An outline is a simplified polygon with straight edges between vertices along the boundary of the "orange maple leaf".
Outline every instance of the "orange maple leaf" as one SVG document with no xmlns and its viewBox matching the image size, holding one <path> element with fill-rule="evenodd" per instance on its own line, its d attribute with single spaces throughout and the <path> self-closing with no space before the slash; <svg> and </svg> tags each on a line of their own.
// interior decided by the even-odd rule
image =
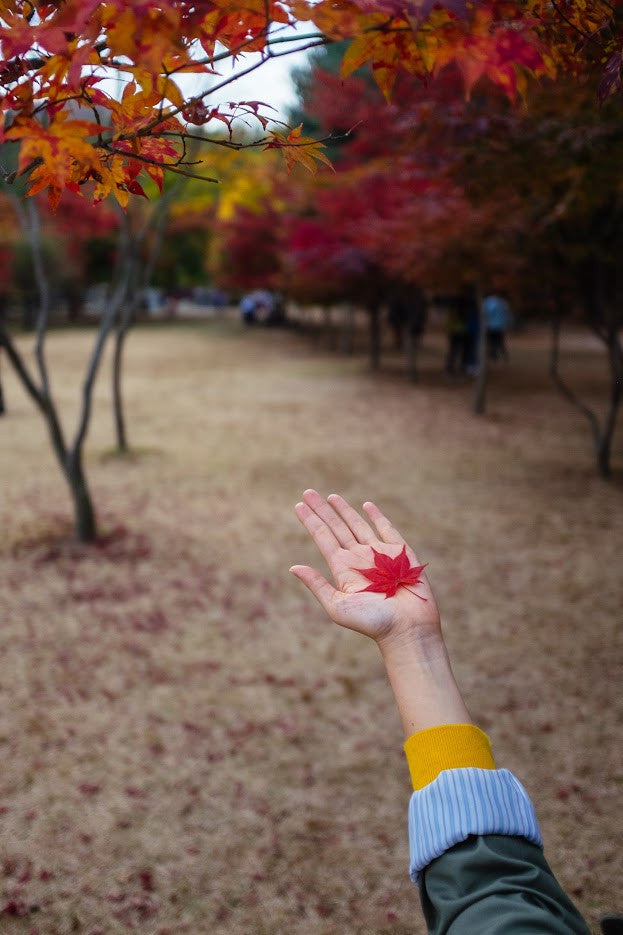
<svg viewBox="0 0 623 935">
<path fill-rule="evenodd" d="M 47 128 L 31 117 L 18 118 L 4 135 L 5 139 L 21 141 L 18 163 L 18 172 L 25 172 L 35 164 L 29 179 L 31 185 L 28 194 L 32 195 L 50 185 L 50 204 L 54 209 L 64 187 L 75 187 L 77 181 L 92 172 L 98 172 L 101 167 L 100 152 L 85 138 L 99 132 L 98 125 L 87 120 L 69 119 L 66 111 L 57 111 L 51 118 Z"/>
<path fill-rule="evenodd" d="M 264 149 L 282 149 L 288 171 L 293 169 L 295 165 L 301 164 L 313 174 L 317 171 L 317 161 L 332 167 L 330 160 L 322 150 L 325 144 L 310 137 L 301 136 L 302 124 L 291 130 L 287 136 L 272 130 L 270 136 L 270 141 L 265 145 Z"/>
</svg>

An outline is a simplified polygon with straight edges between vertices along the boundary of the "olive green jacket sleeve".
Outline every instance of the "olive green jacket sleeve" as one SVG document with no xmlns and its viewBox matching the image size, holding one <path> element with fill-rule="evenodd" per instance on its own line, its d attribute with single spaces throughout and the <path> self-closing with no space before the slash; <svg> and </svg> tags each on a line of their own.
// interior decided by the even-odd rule
<svg viewBox="0 0 623 935">
<path fill-rule="evenodd" d="M 423 911 L 430 935 L 590 935 L 588 927 L 555 878 L 538 846 L 521 837 L 488 834 L 471 836 L 432 861 L 421 873 L 418 880 Z"/>
</svg>

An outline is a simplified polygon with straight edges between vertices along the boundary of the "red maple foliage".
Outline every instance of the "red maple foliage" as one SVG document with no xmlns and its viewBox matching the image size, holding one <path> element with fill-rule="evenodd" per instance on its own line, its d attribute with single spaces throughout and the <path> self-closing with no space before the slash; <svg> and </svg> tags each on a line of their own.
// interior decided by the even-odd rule
<svg viewBox="0 0 623 935">
<path fill-rule="evenodd" d="M 367 592 L 384 593 L 387 598 L 395 595 L 399 587 L 404 586 L 411 591 L 410 585 L 415 586 L 420 583 L 422 573 L 426 565 L 412 566 L 406 554 L 406 545 L 395 559 L 372 548 L 374 559 L 374 566 L 366 569 L 355 569 L 372 583 L 365 588 L 361 589 L 361 592 Z M 423 601 L 428 600 L 412 590 L 412 592 Z"/>
<path fill-rule="evenodd" d="M 0 142 L 15 141 L 19 149 L 17 168 L 6 177 L 24 176 L 31 195 L 46 189 L 51 207 L 57 207 L 63 191 L 86 194 L 97 204 L 111 194 L 124 208 L 131 197 L 145 194 L 139 177 L 149 176 L 161 189 L 165 172 L 215 181 L 197 169 L 211 164 L 191 153 L 190 140 L 206 138 L 195 129 L 206 126 L 213 146 L 281 148 L 289 165 L 299 162 L 310 169 L 326 159 L 319 141 L 301 135 L 301 127 L 269 129 L 270 117 L 262 115 L 263 103 L 254 100 L 212 104 L 209 97 L 234 80 L 227 67 L 242 60 L 246 74 L 277 57 L 339 40 L 349 41 L 342 60 L 341 77 L 346 77 L 367 63 L 387 101 L 399 88 L 399 75 L 407 73 L 422 83 L 440 76 L 449 64 L 457 69 L 467 96 L 485 78 L 513 101 L 524 95 L 529 78 L 554 77 L 563 71 L 580 77 L 597 70 L 601 78 L 598 97 L 602 100 L 620 91 L 623 44 L 618 0 L 398 0 L 203 0 L 161 0 L 156 4 L 141 0 L 63 0 L 0 0 Z M 252 120 L 262 128 L 258 139 L 231 138 L 236 125 Z M 180 78 L 196 75 L 208 86 L 189 97 Z M 309 32 L 297 33 L 292 27 L 309 22 Z M 211 133 L 216 124 L 229 135 L 220 138 Z M 259 61 L 244 60 L 252 52 Z"/>
</svg>

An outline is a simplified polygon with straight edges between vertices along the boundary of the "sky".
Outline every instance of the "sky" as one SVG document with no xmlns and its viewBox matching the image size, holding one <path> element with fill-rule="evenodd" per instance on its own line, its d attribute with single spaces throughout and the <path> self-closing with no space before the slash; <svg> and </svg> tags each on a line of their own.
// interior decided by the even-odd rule
<svg viewBox="0 0 623 935">
<path fill-rule="evenodd" d="M 307 61 L 307 53 L 293 53 L 292 55 L 267 61 L 250 74 L 236 79 L 225 88 L 209 97 L 210 103 L 241 100 L 260 101 L 274 107 L 283 119 L 288 108 L 297 102 L 291 77 L 292 68 L 304 66 Z M 226 73 L 222 71 L 222 78 L 226 78 Z M 249 64 L 252 56 L 247 56 Z"/>
<path fill-rule="evenodd" d="M 206 98 L 206 103 L 210 105 L 232 101 L 260 101 L 276 109 L 274 116 L 278 119 L 284 119 L 289 107 L 297 102 L 291 75 L 293 69 L 305 66 L 308 61 L 309 52 L 294 52 L 267 60 L 253 72 L 235 79 L 225 87 Z M 248 54 L 241 57 L 233 70 L 229 60 L 225 60 L 216 66 L 219 71 L 219 76 L 211 76 L 207 80 L 199 76 L 185 75 L 177 75 L 176 80 L 185 95 L 196 94 L 198 90 L 225 81 L 230 74 L 247 69 L 251 64 L 260 59 L 259 55 Z M 305 32 L 309 33 L 309 24 L 300 24 L 294 28 L 280 29 L 281 36 Z"/>
</svg>

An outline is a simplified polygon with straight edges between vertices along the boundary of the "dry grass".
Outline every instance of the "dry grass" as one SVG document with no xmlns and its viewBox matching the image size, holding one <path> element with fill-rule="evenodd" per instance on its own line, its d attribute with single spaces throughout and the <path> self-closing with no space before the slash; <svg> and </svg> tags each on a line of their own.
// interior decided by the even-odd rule
<svg viewBox="0 0 623 935">
<path fill-rule="evenodd" d="M 0 754 L 0 929 L 7 935 L 238 933 L 270 934 L 423 933 L 416 891 L 407 880 L 406 808 L 409 790 L 399 724 L 376 650 L 363 639 L 331 626 L 287 571 L 289 564 L 315 558 L 290 509 L 305 485 L 342 492 L 356 503 L 374 496 L 429 560 L 458 676 L 477 719 L 490 731 L 499 762 L 516 771 L 536 801 L 551 864 L 594 927 L 600 912 L 623 910 L 621 899 L 621 563 L 623 532 L 620 482 L 608 486 L 594 477 L 585 425 L 548 385 L 540 339 L 529 334 L 514 340 L 512 364 L 493 373 L 487 419 L 471 417 L 466 387 L 439 377 L 440 338 L 427 341 L 420 386 L 409 387 L 390 371 L 371 380 L 360 361 L 330 356 L 295 335 L 258 331 L 245 334 L 234 325 L 197 325 L 137 331 L 129 341 L 126 388 L 133 458 L 111 459 L 112 426 L 106 368 L 99 381 L 87 463 L 103 534 L 99 545 L 81 549 L 71 543 L 67 496 L 37 413 L 3 367 L 9 414 L 0 423 L 3 456 L 0 561 Z M 70 424 L 77 375 L 92 340 L 87 331 L 53 334 L 49 342 L 58 396 Z M 599 391 L 596 350 L 577 344 L 572 355 L 584 392 Z"/>
</svg>

